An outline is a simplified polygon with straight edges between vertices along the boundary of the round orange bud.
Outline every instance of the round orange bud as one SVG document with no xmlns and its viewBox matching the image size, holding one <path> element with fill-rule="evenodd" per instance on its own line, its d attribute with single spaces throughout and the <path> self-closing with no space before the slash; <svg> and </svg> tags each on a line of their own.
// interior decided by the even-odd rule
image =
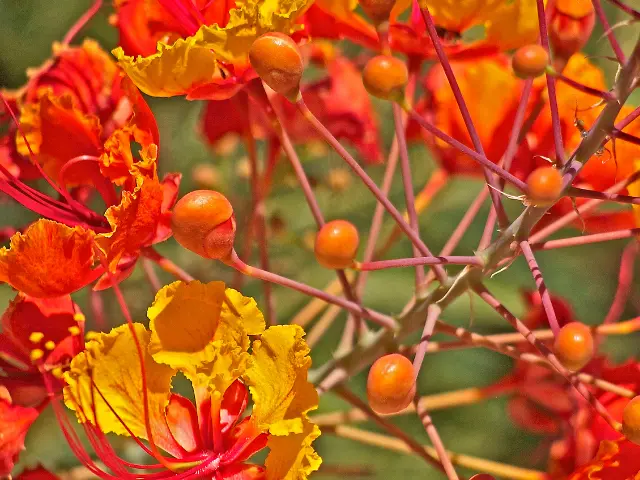
<svg viewBox="0 0 640 480">
<path fill-rule="evenodd" d="M 626 436 L 628 440 L 636 444 L 640 445 L 640 396 L 636 396 L 628 402 L 623 411 L 622 426 L 622 433 Z"/>
<path fill-rule="evenodd" d="M 355 258 L 359 244 L 359 237 L 358 232 L 354 225 L 347 221 L 343 220 L 335 220 L 325 224 L 317 233 L 315 239 L 314 252 L 317 260 L 322 266 L 332 269 L 343 269 L 350 266 Z"/>
<path fill-rule="evenodd" d="M 470 480 L 495 480 L 495 477 L 492 476 L 488 474 L 482 473 L 478 474 L 477 474 L 471 477 Z"/>
<path fill-rule="evenodd" d="M 533 78 L 543 74 L 549 62 L 549 56 L 545 49 L 542 46 L 535 44 L 520 47 L 515 53 L 512 58 L 512 67 L 514 72 L 518 77 L 525 78 Z"/>
<path fill-rule="evenodd" d="M 570 370 L 575 371 L 579 370 L 587 364 L 592 359 L 595 349 L 594 340 L 591 331 L 589 327 L 579 322 L 571 322 L 562 327 L 556 336 L 554 342 L 554 353 L 562 364 Z"/>
<path fill-rule="evenodd" d="M 549 39 L 555 54 L 561 57 L 568 58 L 575 53 L 582 49 L 587 42 L 593 30 L 595 23 L 595 12 L 592 3 L 588 1 L 564 0 L 556 0 L 550 5 L 549 18 Z"/>
<path fill-rule="evenodd" d="M 395 0 L 359 0 L 359 3 L 367 15 L 377 24 L 387 21 L 396 2 Z"/>
<path fill-rule="evenodd" d="M 373 364 L 369 372 L 367 383 L 367 395 L 370 407 L 378 414 L 391 414 L 399 412 L 410 404 L 416 393 L 416 387 L 412 362 L 401 354 L 390 354 L 379 358 Z"/>
<path fill-rule="evenodd" d="M 207 190 L 197 190 L 189 193 L 180 199 L 176 204 L 172 212 L 171 223 L 174 237 L 179 244 L 203 257 L 213 259 L 224 259 L 229 256 L 233 248 L 236 226 L 235 218 L 232 206 L 225 196 L 215 191 Z"/>
<path fill-rule="evenodd" d="M 535 205 L 546 205 L 554 203 L 559 197 L 562 192 L 563 186 L 563 181 L 562 174 L 555 168 L 551 166 L 540 167 L 535 170 L 527 177 L 528 197 Z"/>
<path fill-rule="evenodd" d="M 402 101 L 404 97 L 404 90 L 408 80 L 408 71 L 404 62 L 399 59 L 392 56 L 381 55 L 372 58 L 367 63 L 363 71 L 363 83 L 367 91 L 372 95 L 382 99 L 396 101 Z"/>
<path fill-rule="evenodd" d="M 249 52 L 249 58 L 252 66 L 263 81 L 272 89 L 294 102 L 299 94 L 299 86 L 304 68 L 302 56 L 297 44 L 287 35 L 277 32 L 271 32 L 261 36 L 253 42 Z"/>
</svg>

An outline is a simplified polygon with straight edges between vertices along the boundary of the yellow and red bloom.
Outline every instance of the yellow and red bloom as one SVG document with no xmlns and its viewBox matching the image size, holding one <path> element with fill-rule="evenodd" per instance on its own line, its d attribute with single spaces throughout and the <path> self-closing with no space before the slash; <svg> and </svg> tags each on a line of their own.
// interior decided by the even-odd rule
<svg viewBox="0 0 640 480">
<path fill-rule="evenodd" d="M 118 24 L 121 32 L 137 31 L 133 25 L 142 24 L 146 44 L 133 47 L 127 42 L 113 51 L 121 66 L 137 86 L 144 92 L 152 96 L 165 97 L 185 95 L 189 99 L 205 99 L 222 100 L 231 97 L 243 88 L 244 84 L 257 76 L 249 64 L 248 51 L 254 40 L 264 33 L 274 31 L 290 34 L 301 28 L 295 23 L 311 2 L 304 0 L 250 0 L 233 4 L 212 2 L 193 2 L 189 0 L 158 0 L 154 2 L 115 2 L 118 12 Z M 150 52 L 148 46 L 153 40 L 157 40 L 157 50 Z M 154 21 L 154 15 L 160 15 L 162 19 L 157 27 Z M 137 9 L 138 15 L 130 13 L 128 9 Z M 143 51 L 136 57 L 131 54 Z"/>
<path fill-rule="evenodd" d="M 621 438 L 615 441 L 604 440 L 600 443 L 597 454 L 592 460 L 581 466 L 568 476 L 568 480 L 589 480 L 593 479 L 604 480 L 637 480 L 640 470 L 640 446 L 632 443 L 624 438 Z"/>
<path fill-rule="evenodd" d="M 63 385 L 60 379 L 69 362 L 83 347 L 84 317 L 69 296 L 46 299 L 38 299 L 19 293 L 2 315 L 0 339 L 0 370 L 4 373 L 0 380 L 0 429 L 3 433 L 0 437 L 0 476 L 9 475 L 20 452 L 24 447 L 23 442 L 28 429 L 49 402 L 49 392 L 60 392 Z"/>
<path fill-rule="evenodd" d="M 149 329 L 138 323 L 117 327 L 109 333 L 97 334 L 72 361 L 70 369 L 66 374 L 65 401 L 88 431 L 99 436 L 110 432 L 148 441 L 174 458 L 163 458 L 163 464 L 169 468 L 167 476 L 180 473 L 181 478 L 250 479 L 304 479 L 319 467 L 321 460 L 310 445 L 321 432 L 308 418 L 308 412 L 318 407 L 318 395 L 306 376 L 311 363 L 301 327 L 291 325 L 265 328 L 264 319 L 254 300 L 226 287 L 223 282 L 176 282 L 161 289 L 149 311 Z M 179 371 L 192 382 L 196 403 L 171 391 L 171 380 Z M 264 466 L 245 463 L 253 454 L 266 447 L 271 449 Z M 114 458 L 104 458 L 105 465 L 127 479 L 129 474 Z M 251 414 L 243 417 L 250 392 L 253 404 Z M 141 362 L 138 346 L 144 357 Z"/>
<path fill-rule="evenodd" d="M 12 236 L 11 248 L 0 249 L 0 280 L 32 296 L 52 297 L 70 293 L 90 283 L 100 275 L 100 269 L 94 271 L 93 264 L 103 257 L 110 270 L 120 279 L 131 271 L 142 248 L 170 237 L 169 210 L 176 199 L 180 176 L 172 173 L 160 181 L 157 174 L 158 130 L 152 113 L 142 96 L 111 59 L 91 40 L 79 47 L 55 46 L 53 59 L 33 72 L 26 86 L 13 94 L 20 111 L 20 131 L 9 132 L 15 137 L 16 152 L 32 160 L 62 198 L 54 199 L 25 184 L 8 170 L 0 172 L 0 189 L 21 204 L 48 219 L 38 221 L 25 231 Z M 107 207 L 104 216 L 95 212 L 85 204 L 96 192 Z M 98 286 L 109 286 L 108 274 Z M 142 146 L 138 152 L 132 147 L 136 143 Z"/>
</svg>

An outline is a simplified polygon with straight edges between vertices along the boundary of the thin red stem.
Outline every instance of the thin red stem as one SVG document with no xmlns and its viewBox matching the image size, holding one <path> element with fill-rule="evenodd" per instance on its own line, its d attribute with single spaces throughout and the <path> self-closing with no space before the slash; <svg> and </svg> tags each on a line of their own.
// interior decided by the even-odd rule
<svg viewBox="0 0 640 480">
<path fill-rule="evenodd" d="M 416 349 L 416 351 L 413 362 L 414 376 L 416 383 L 427 351 L 428 344 L 433 334 L 436 323 L 442 311 L 442 309 L 436 304 L 432 304 L 427 309 L 427 315 L 421 337 Z"/>
<path fill-rule="evenodd" d="M 561 124 L 557 101 L 555 78 L 552 74 L 546 73 L 548 95 L 551 114 L 553 135 L 557 160 L 562 165 L 566 164 L 566 160 L 562 135 Z M 536 0 L 541 44 L 548 54 L 550 53 L 549 40 L 548 36 L 547 23 L 544 4 L 544 0 Z"/>
<path fill-rule="evenodd" d="M 415 205 L 415 197 L 411 169 L 408 152 L 404 125 L 401 108 L 397 103 L 393 103 L 393 112 L 396 136 L 400 157 L 400 161 L 405 198 L 406 207 L 409 220 L 409 224 L 418 236 L 420 235 L 419 223 Z M 415 282 L 417 292 L 425 279 L 424 265 L 420 264 L 416 264 L 415 271 Z M 420 257 L 420 252 L 416 246 L 412 245 L 414 257 Z"/>
<path fill-rule="evenodd" d="M 337 305 L 355 314 L 365 317 L 386 328 L 393 329 L 397 328 L 397 322 L 391 317 L 366 308 L 356 303 L 296 281 L 290 279 L 246 264 L 238 256 L 234 250 L 226 263 L 233 268 L 241 271 L 248 276 L 267 281 L 293 289 L 307 295 L 318 298 L 328 303 Z"/>
<path fill-rule="evenodd" d="M 520 247 L 526 260 L 535 282 L 542 301 L 543 306 L 551 329 L 555 336 L 557 335 L 560 329 L 556 314 L 550 295 L 543 278 L 542 273 L 536 260 L 528 240 L 520 242 Z"/>
<path fill-rule="evenodd" d="M 85 25 L 97 14 L 102 5 L 102 0 L 94 0 L 93 4 L 75 23 L 68 31 L 63 38 L 62 43 L 64 45 L 68 45 Z"/>
<path fill-rule="evenodd" d="M 640 197 L 595 191 L 576 187 L 570 187 L 567 192 L 567 195 L 574 197 L 578 197 L 596 199 L 606 201 L 611 201 L 619 203 L 636 205 L 640 205 Z"/>
<path fill-rule="evenodd" d="M 437 257 L 418 257 L 387 260 L 357 263 L 356 268 L 363 271 L 371 271 L 392 268 L 396 268 L 409 267 L 419 265 L 435 265 L 439 264 L 468 265 L 483 267 L 484 263 L 478 256 L 439 256 Z"/>
<path fill-rule="evenodd" d="M 402 215 L 353 157 L 344 148 L 308 108 L 301 97 L 296 103 L 299 110 L 312 125 L 321 135 L 347 163 L 356 174 L 360 177 L 363 182 L 394 219 L 404 232 L 424 256 L 432 256 L 431 252 L 418 235 L 404 219 Z M 443 283 L 447 280 L 447 275 L 443 268 L 439 265 L 434 266 L 438 279 Z"/>
<path fill-rule="evenodd" d="M 640 228 L 633 228 L 631 229 L 626 229 L 580 236 L 547 241 L 530 245 L 535 250 L 547 250 L 577 246 L 634 237 L 640 234 Z"/>
<path fill-rule="evenodd" d="M 611 28 L 603 8 L 600 0 L 592 0 L 593 7 L 607 37 L 614 53 L 621 65 L 626 64 L 626 58 L 619 43 L 616 38 L 612 28 Z M 610 0 L 629 14 L 629 12 L 618 2 Z"/>
<path fill-rule="evenodd" d="M 592 87 L 587 86 L 572 79 L 568 77 L 557 71 L 549 72 L 552 75 L 557 79 L 570 86 L 576 90 L 580 91 L 589 95 L 599 97 L 607 101 L 616 101 L 615 95 L 610 92 L 606 92 Z"/>
<path fill-rule="evenodd" d="M 408 111 L 411 118 L 416 121 L 419 125 L 430 133 L 467 155 L 511 184 L 523 193 L 527 191 L 526 183 L 519 179 L 485 157 L 481 155 L 437 128 L 412 109 Z M 493 189 L 498 187 L 490 188 L 490 195 L 494 191 L 499 195 L 498 191 Z"/>
<path fill-rule="evenodd" d="M 602 324 L 616 323 L 619 320 L 623 312 L 630 294 L 633 283 L 635 261 L 640 249 L 640 244 L 636 239 L 626 246 L 622 254 L 618 279 L 618 284 L 614 298 L 610 308 Z"/>
</svg>

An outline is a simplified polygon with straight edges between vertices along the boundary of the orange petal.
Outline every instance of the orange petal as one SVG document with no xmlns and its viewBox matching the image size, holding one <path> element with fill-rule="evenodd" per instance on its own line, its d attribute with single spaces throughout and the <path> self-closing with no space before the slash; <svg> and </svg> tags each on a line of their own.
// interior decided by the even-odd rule
<svg viewBox="0 0 640 480">
<path fill-rule="evenodd" d="M 14 288 L 34 297 L 57 297 L 71 293 L 85 286 L 94 280 L 100 272 L 92 271 L 94 261 L 93 246 L 94 233 L 81 227 L 72 228 L 57 222 L 41 219 L 28 227 L 24 234 L 18 233 L 12 237 L 10 248 L 0 248 L 0 282 L 8 283 Z"/>
<path fill-rule="evenodd" d="M 37 408 L 25 407 L 12 404 L 10 398 L 0 398 L 0 431 L 3 433 L 0 436 L 0 476 L 9 476 L 19 455 L 24 448 L 24 440 L 28 430 L 39 414 Z"/>
<path fill-rule="evenodd" d="M 121 203 L 108 209 L 105 215 L 112 228 L 112 232 L 98 235 L 96 239 L 97 243 L 107 256 L 110 270 L 114 271 L 120 259 L 124 256 L 136 256 L 142 247 L 151 243 L 155 235 L 157 227 L 161 217 L 161 210 L 163 197 L 162 186 L 157 180 L 138 176 L 136 188 L 131 192 L 123 191 Z"/>
<path fill-rule="evenodd" d="M 569 480 L 637 480 L 640 476 L 640 447 L 623 438 L 614 442 L 606 440 L 601 442 L 598 452 L 593 460 L 579 468 L 569 476 Z"/>
</svg>

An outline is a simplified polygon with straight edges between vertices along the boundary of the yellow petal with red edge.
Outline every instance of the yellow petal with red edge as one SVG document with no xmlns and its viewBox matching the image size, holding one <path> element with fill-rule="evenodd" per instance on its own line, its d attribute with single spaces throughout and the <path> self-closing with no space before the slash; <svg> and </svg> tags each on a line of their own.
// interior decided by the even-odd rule
<svg viewBox="0 0 640 480">
<path fill-rule="evenodd" d="M 17 233 L 12 236 L 9 248 L 4 247 L 0 249 L 0 282 L 9 283 L 13 288 L 34 297 L 56 297 L 68 294 L 82 288 L 96 278 L 92 268 L 94 262 L 93 245 L 94 233 L 81 227 L 72 228 L 60 223 L 45 219 L 41 219 L 28 227 L 24 233 Z"/>
<path fill-rule="evenodd" d="M 110 333 L 99 333 L 90 341 L 86 343 L 86 350 L 75 356 L 71 362 L 70 369 L 65 375 L 64 401 L 68 408 L 74 410 L 78 419 L 82 423 L 89 422 L 98 426 L 102 432 L 128 436 L 130 432 L 141 439 L 148 439 L 145 423 L 144 393 L 140 360 L 131 327 L 133 328 L 144 355 L 144 363 L 149 423 L 154 443 L 170 452 L 175 452 L 177 447 L 166 422 L 165 413 L 170 397 L 171 380 L 176 371 L 168 366 L 157 363 L 146 351 L 150 335 L 143 325 L 137 324 L 125 325 L 112 329 Z"/>
<path fill-rule="evenodd" d="M 310 410 L 317 408 L 318 402 L 318 395 L 314 387 L 307 379 L 307 373 L 312 359 L 308 356 L 309 348 L 303 338 L 304 330 L 298 325 L 272 326 L 264 332 L 259 340 L 254 340 L 252 350 L 252 365 L 243 377 L 250 390 L 254 403 L 252 418 L 260 430 L 267 430 L 274 435 L 286 435 L 290 433 L 302 433 L 304 428 L 304 419 Z"/>
<path fill-rule="evenodd" d="M 157 46 L 158 52 L 146 57 L 139 56 L 135 58 L 124 54 L 123 48 L 117 48 L 112 52 L 126 73 L 142 91 L 152 96 L 165 97 L 187 94 L 199 87 L 221 79 L 219 60 L 239 66 L 248 66 L 248 52 L 254 40 L 264 33 L 272 31 L 291 33 L 296 29 L 294 22 L 306 9 L 312 3 L 308 0 L 249 0 L 245 2 L 237 2 L 238 8 L 229 11 L 229 20 L 225 27 L 203 25 L 194 35 L 183 39 L 179 39 L 170 45 L 159 42 Z"/>
<path fill-rule="evenodd" d="M 102 144 L 100 137 L 101 133 L 101 128 L 99 120 L 96 116 L 84 114 L 74 103 L 72 96 L 68 92 L 57 97 L 51 88 L 44 88 L 39 91 L 39 98 L 34 102 L 25 103 L 21 109 L 20 121 L 21 129 L 16 135 L 16 145 L 19 153 L 27 157 L 30 155 L 29 146 L 43 167 L 46 173 L 58 182 L 61 168 L 70 160 L 81 155 L 97 155 L 100 151 Z M 90 177 L 83 176 L 81 169 L 65 176 L 65 184 L 72 185 L 91 183 Z"/>
<path fill-rule="evenodd" d="M 187 283 L 178 281 L 162 288 L 156 295 L 154 302 L 147 312 L 150 323 L 151 337 L 149 345 L 149 352 L 157 362 L 169 365 L 174 368 L 190 370 L 200 366 L 208 357 L 206 348 L 213 341 L 220 322 L 220 313 L 224 298 L 225 282 L 212 282 L 205 284 L 198 281 Z"/>
<path fill-rule="evenodd" d="M 265 462 L 267 480 L 304 480 L 321 466 L 322 459 L 313 448 L 311 444 L 321 434 L 318 426 L 304 418 L 302 432 L 281 436 L 271 435 L 266 446 L 271 450 Z"/>
<path fill-rule="evenodd" d="M 96 242 L 107 256 L 108 266 L 114 272 L 119 261 L 123 256 L 136 256 L 141 248 L 151 243 L 155 235 L 157 226 L 161 220 L 162 214 L 161 210 L 163 198 L 162 186 L 158 180 L 138 175 L 136 179 L 136 186 L 133 192 L 123 191 L 120 205 L 110 207 L 104 214 L 112 228 L 111 233 L 101 234 L 96 237 Z"/>
</svg>

